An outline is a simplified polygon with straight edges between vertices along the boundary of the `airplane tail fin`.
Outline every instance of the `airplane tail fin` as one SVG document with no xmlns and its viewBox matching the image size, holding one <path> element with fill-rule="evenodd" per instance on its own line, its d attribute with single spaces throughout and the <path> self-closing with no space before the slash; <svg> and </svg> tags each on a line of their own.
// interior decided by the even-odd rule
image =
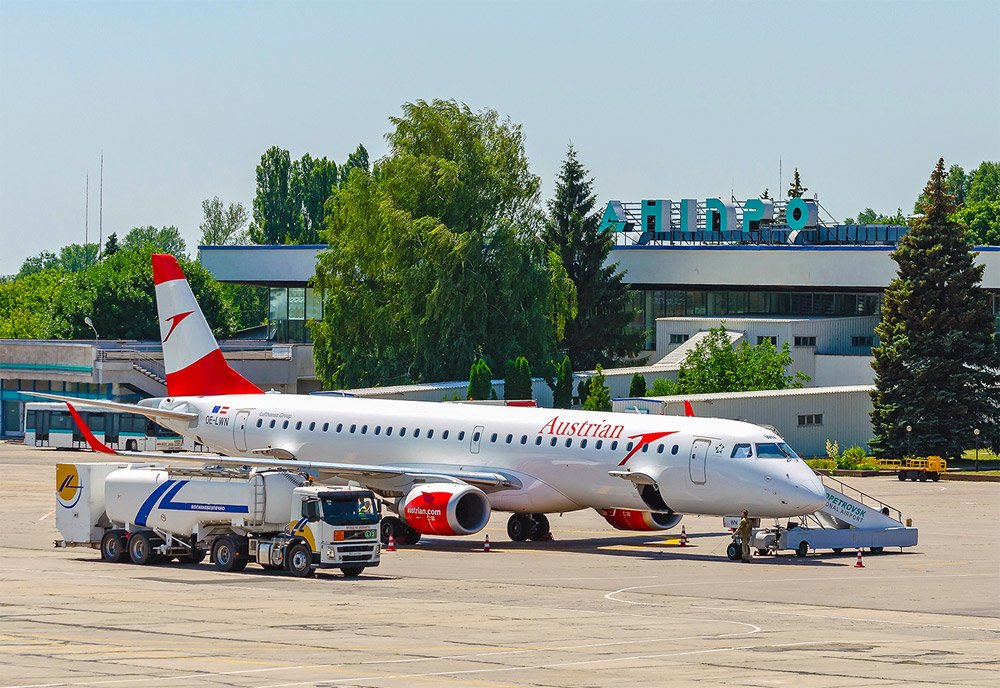
<svg viewBox="0 0 1000 688">
<path fill-rule="evenodd" d="M 176 258 L 168 254 L 152 254 L 152 265 L 168 392 L 168 396 L 189 396 L 231 394 L 257 394 L 263 391 L 230 367 L 222 354 L 187 280 Z"/>
<path fill-rule="evenodd" d="M 684 402 L 685 416 L 690 417 L 695 417 L 694 411 L 690 401 L 686 400 Z"/>
</svg>

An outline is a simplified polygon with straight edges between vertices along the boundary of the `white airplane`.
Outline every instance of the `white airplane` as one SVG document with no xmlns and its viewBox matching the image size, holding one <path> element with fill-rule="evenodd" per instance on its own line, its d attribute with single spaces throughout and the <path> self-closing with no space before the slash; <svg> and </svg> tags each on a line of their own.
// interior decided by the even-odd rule
<svg viewBox="0 0 1000 688">
<path fill-rule="evenodd" d="M 168 394 L 133 405 L 87 399 L 87 404 L 139 413 L 226 456 L 208 459 L 202 455 L 163 454 L 164 459 L 311 470 L 323 479 L 354 481 L 375 491 L 394 515 L 383 518 L 383 538 L 413 545 L 423 535 L 468 535 L 484 529 L 493 510 L 511 512 L 507 532 L 514 541 L 551 539 L 547 515 L 593 507 L 616 529 L 641 531 L 664 530 L 677 526 L 683 514 L 732 515 L 746 509 L 755 517 L 785 517 L 812 513 L 826 504 L 825 489 L 817 476 L 776 433 L 749 423 L 712 418 L 681 417 L 305 395 L 266 394 L 228 366 L 175 257 L 155 254 L 152 260 Z M 112 450 L 83 428 L 94 449 L 148 461 L 155 454 Z M 37 394 L 71 403 L 79 400 L 62 396 Z"/>
</svg>

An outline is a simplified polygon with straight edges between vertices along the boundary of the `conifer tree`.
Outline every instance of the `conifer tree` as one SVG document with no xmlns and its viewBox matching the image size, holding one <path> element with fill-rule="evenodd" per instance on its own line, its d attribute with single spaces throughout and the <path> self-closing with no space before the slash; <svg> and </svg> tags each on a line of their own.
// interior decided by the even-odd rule
<svg viewBox="0 0 1000 688">
<path fill-rule="evenodd" d="M 564 355 L 560 360 L 553 361 L 551 364 L 554 369 L 551 377 L 546 380 L 553 393 L 553 407 L 556 408 L 568 409 L 572 407 L 572 382 L 573 380 L 571 363 L 568 355 Z"/>
<path fill-rule="evenodd" d="M 638 372 L 634 374 L 630 384 L 629 397 L 643 397 L 646 395 L 647 387 L 645 377 Z"/>
<path fill-rule="evenodd" d="M 504 390 L 504 400 L 529 400 L 533 398 L 531 371 L 529 363 L 524 356 L 520 356 L 513 361 L 507 360 Z"/>
<path fill-rule="evenodd" d="M 470 379 L 466 397 L 471 400 L 488 400 L 494 392 L 492 385 L 492 372 L 489 366 L 482 358 L 478 358 L 472 365 L 470 371 Z"/>
<path fill-rule="evenodd" d="M 887 457 L 940 455 L 953 458 L 972 445 L 975 427 L 994 445 L 1000 444 L 1000 361 L 988 293 L 979 287 L 985 266 L 977 266 L 965 240 L 965 229 L 948 218 L 954 209 L 954 200 L 947 192 L 944 159 L 938 161 L 923 194 L 925 214 L 900 241 L 892 256 L 900 268 L 885 292 L 881 323 L 875 328 L 881 344 L 873 349 L 875 376 L 872 419 L 875 438 L 870 444 L 877 453 Z"/>
<path fill-rule="evenodd" d="M 787 198 L 801 198 L 808 189 L 802 185 L 799 172 L 797 168 L 794 169 L 793 180 L 787 192 Z"/>
<path fill-rule="evenodd" d="M 566 323 L 564 338 L 557 346 L 567 349 L 572 362 L 582 369 L 591 369 L 599 362 L 610 362 L 634 356 L 642 346 L 643 334 L 630 328 L 633 318 L 628 288 L 623 282 L 623 274 L 616 265 L 604 265 L 614 244 L 613 232 L 600 232 L 600 215 L 594 212 L 596 199 L 592 192 L 592 182 L 571 144 L 559 175 L 554 198 L 548 204 L 549 212 L 543 236 L 547 249 L 559 255 L 570 279 L 576 287 L 576 315 Z"/>
<path fill-rule="evenodd" d="M 583 410 L 594 411 L 604 411 L 608 412 L 612 411 L 612 406 L 609 387 L 605 384 L 605 377 L 603 373 L 602 366 L 598 364 L 594 375 L 590 378 L 588 388 L 588 395 L 583 404 Z"/>
</svg>

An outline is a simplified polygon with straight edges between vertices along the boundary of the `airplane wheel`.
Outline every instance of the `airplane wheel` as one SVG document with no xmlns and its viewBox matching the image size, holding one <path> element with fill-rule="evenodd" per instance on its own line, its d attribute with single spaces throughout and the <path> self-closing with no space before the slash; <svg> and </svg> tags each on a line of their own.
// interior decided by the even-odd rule
<svg viewBox="0 0 1000 688">
<path fill-rule="evenodd" d="M 404 530 L 400 537 L 403 543 L 407 545 L 413 545 L 418 544 L 422 536 L 420 532 L 408 526 L 404 526 Z"/>
<path fill-rule="evenodd" d="M 806 557 L 808 553 L 809 547 L 808 543 L 802 540 L 796 550 L 796 556 L 801 557 Z"/>
<path fill-rule="evenodd" d="M 832 550 L 834 553 L 838 553 L 838 554 L 842 552 L 844 548 L 840 547 L 835 547 L 837 548 L 832 548 Z"/>
<path fill-rule="evenodd" d="M 513 514 L 508 521 L 507 528 L 508 535 L 512 541 L 519 542 L 523 542 L 527 540 L 532 531 L 534 523 L 530 516 L 526 514 Z"/>
<path fill-rule="evenodd" d="M 732 561 L 736 561 L 740 559 L 742 555 L 740 545 L 735 542 L 731 542 L 728 546 L 726 551 L 728 559 Z"/>
<path fill-rule="evenodd" d="M 398 544 L 402 544 L 403 535 L 406 527 L 400 518 L 393 516 L 386 516 L 381 519 L 380 528 L 380 538 L 383 546 L 388 545 L 390 534 Z"/>
<path fill-rule="evenodd" d="M 537 513 L 528 515 L 531 522 L 532 526 L 529 536 L 529 539 L 536 541 L 545 539 L 551 533 L 549 521 L 545 514 Z"/>
</svg>

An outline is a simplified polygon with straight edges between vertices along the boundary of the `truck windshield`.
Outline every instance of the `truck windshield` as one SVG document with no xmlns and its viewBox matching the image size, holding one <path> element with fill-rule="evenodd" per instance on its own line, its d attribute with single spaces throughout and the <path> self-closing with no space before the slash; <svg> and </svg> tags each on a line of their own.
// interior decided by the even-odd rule
<svg viewBox="0 0 1000 688">
<path fill-rule="evenodd" d="M 332 525 L 362 525 L 378 523 L 379 518 L 379 510 L 374 498 L 369 496 L 347 495 L 341 496 L 327 495 L 321 497 L 324 521 Z"/>
</svg>

